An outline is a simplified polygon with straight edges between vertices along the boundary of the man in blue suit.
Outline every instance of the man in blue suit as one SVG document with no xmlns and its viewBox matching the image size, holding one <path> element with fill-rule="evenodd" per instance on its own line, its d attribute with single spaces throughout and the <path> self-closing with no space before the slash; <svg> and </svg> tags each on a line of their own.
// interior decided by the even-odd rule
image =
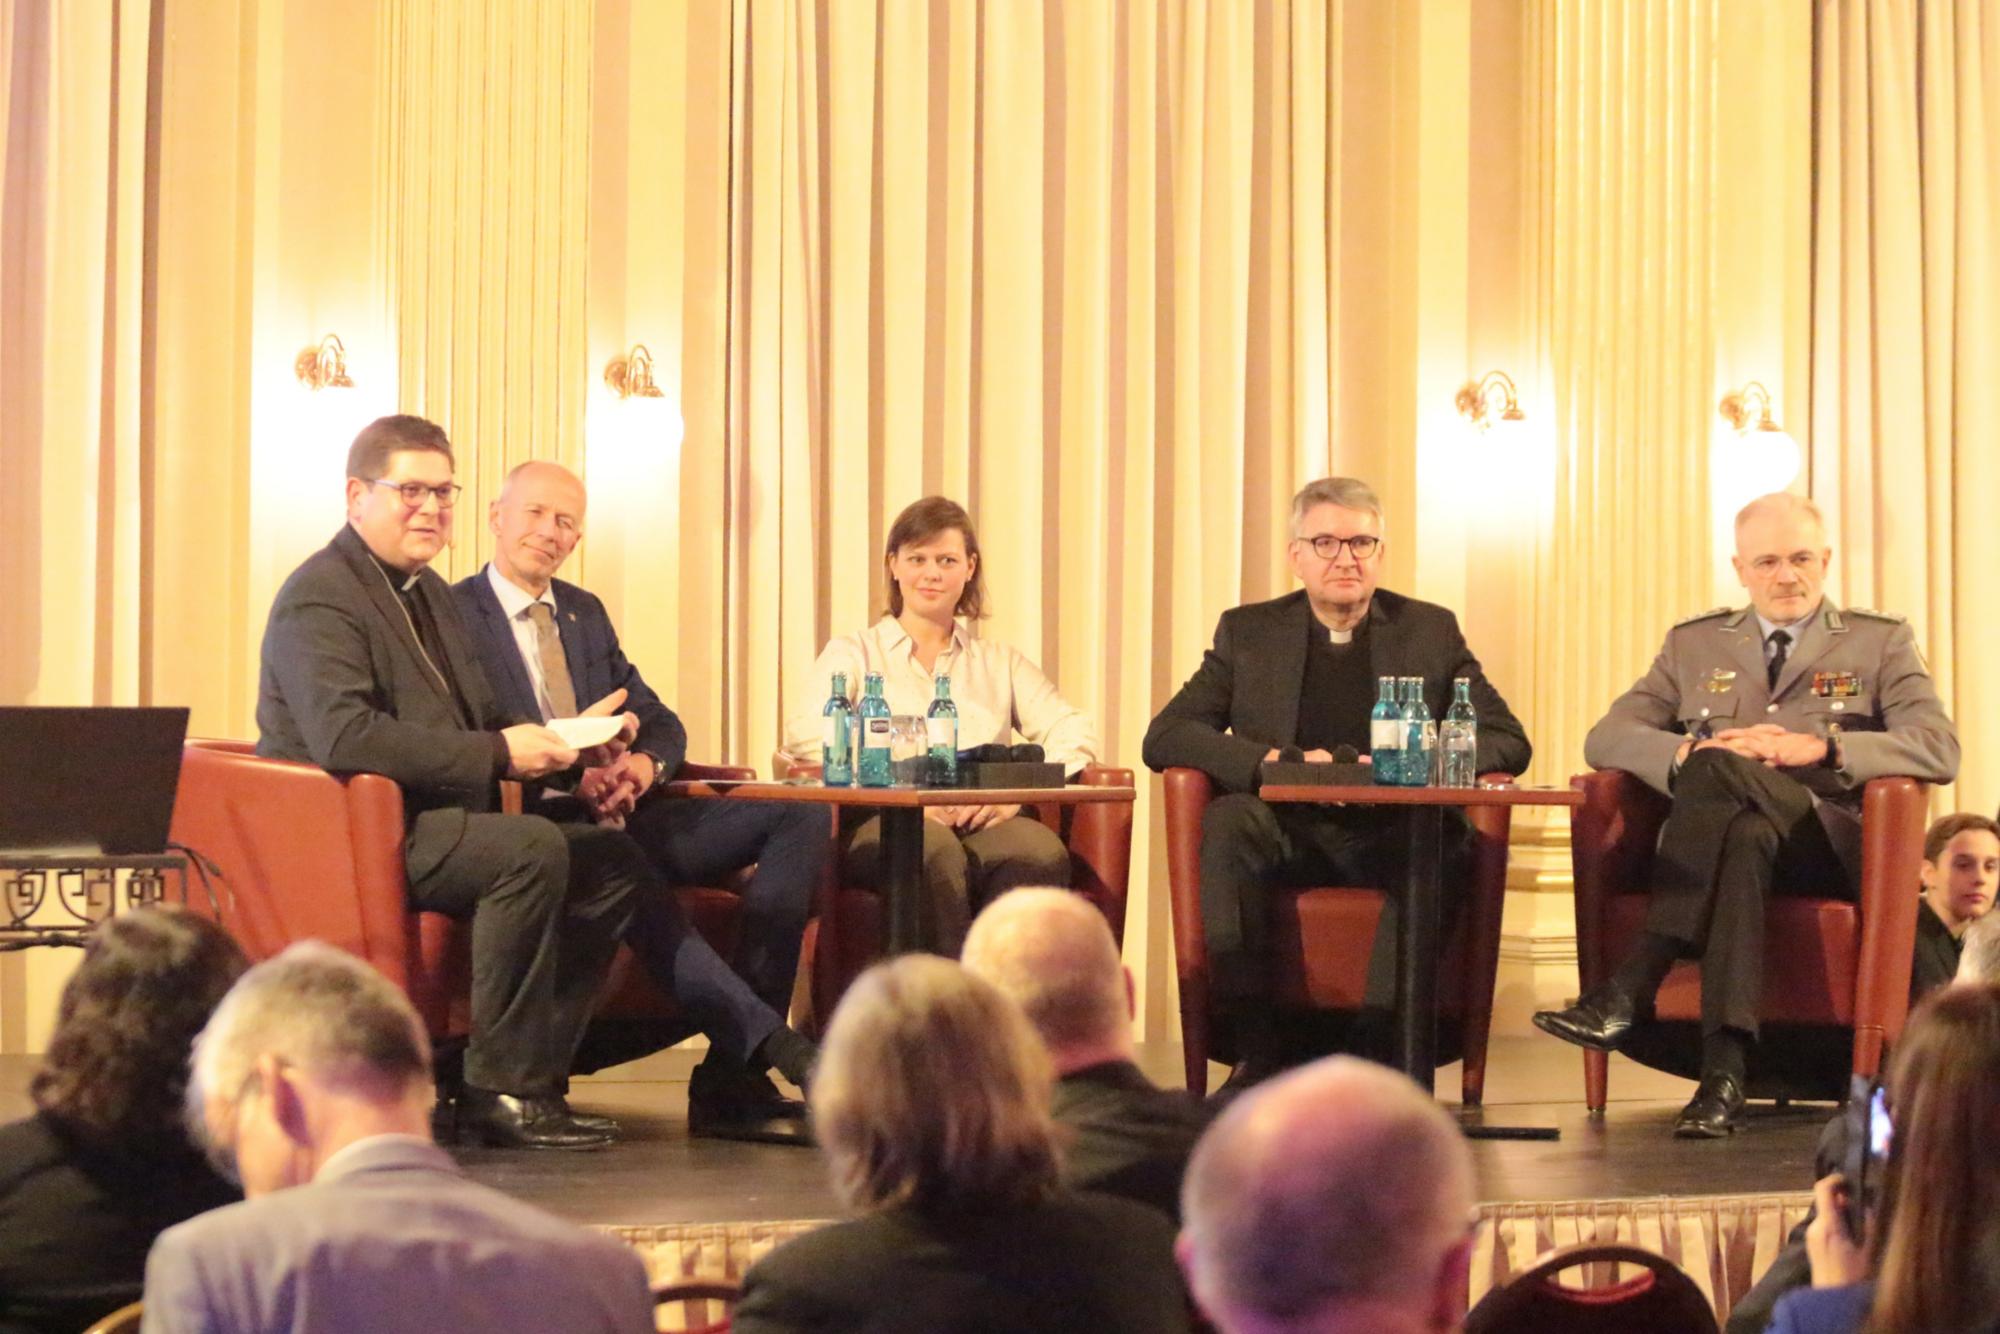
<svg viewBox="0 0 2000 1334">
<path fill-rule="evenodd" d="M 496 541 L 492 562 L 453 588 L 486 674 L 505 708 L 521 717 L 548 719 L 577 715 L 578 706 L 622 689 L 640 728 L 630 747 L 610 764 L 585 771 L 572 793 L 541 792 L 536 811 L 559 821 L 591 821 L 624 829 L 670 883 L 713 884 L 754 863 L 742 900 L 742 932 L 736 967 L 759 998 L 782 1016 L 789 1004 L 811 898 L 831 851 L 831 816 L 822 804 L 673 801 L 658 795 L 686 758 L 687 730 L 625 656 L 603 602 L 579 586 L 554 578 L 582 535 L 587 498 L 582 481 L 556 463 L 528 462 L 512 470 L 488 511 Z M 802 1117 L 802 1105 L 782 1098 L 769 1078 L 714 1055 L 694 1070 L 690 1085 L 690 1129 L 703 1134 L 710 1110 L 757 1108 Z"/>
</svg>

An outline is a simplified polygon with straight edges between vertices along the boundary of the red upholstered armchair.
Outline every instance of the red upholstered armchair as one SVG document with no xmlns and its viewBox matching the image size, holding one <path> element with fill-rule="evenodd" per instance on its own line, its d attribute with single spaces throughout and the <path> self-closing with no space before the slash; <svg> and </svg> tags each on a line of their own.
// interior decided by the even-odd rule
<svg viewBox="0 0 2000 1334">
<path fill-rule="evenodd" d="M 407 992 L 434 1039 L 463 1038 L 469 1029 L 470 923 L 435 913 L 410 911 L 402 852 L 404 823 L 401 789 L 388 778 L 368 774 L 339 779 L 312 765 L 257 757 L 247 742 L 197 739 L 186 745 L 172 825 L 171 839 L 196 850 L 221 870 L 221 882 L 212 886 L 225 925 L 254 960 L 269 957 L 298 939 L 321 939 L 365 959 Z M 620 950 L 606 985 L 600 1018 L 653 1019 L 671 1017 L 673 1005 L 626 949 Z M 705 937 L 727 958 L 735 946 L 741 902 L 720 886 L 677 889 L 682 906 Z M 684 764 L 682 777 L 738 780 L 752 776 L 747 769 Z M 207 896 L 193 891 L 192 906 L 207 910 Z M 803 967 L 808 967 L 813 933 L 809 925 Z"/>
<path fill-rule="evenodd" d="M 1282 891 L 1274 897 L 1274 963 L 1279 1003 L 1298 1008 L 1350 1013 L 1359 1010 L 1385 893 L 1375 888 L 1326 886 Z M 1466 811 L 1474 833 L 1471 893 L 1441 951 L 1438 990 L 1440 1014 L 1463 1016 L 1462 1103 L 1469 1107 L 1481 1104 L 1503 909 L 1511 807 L 1486 805 Z M 1198 769 L 1174 766 L 1164 774 L 1169 881 L 1182 1018 L 1187 1087 L 1198 1095 L 1205 1092 L 1212 1020 L 1205 928 L 1200 907 L 1200 849 L 1203 815 L 1212 796 L 1211 779 Z"/>
<path fill-rule="evenodd" d="M 1134 802 L 1124 800 L 1031 808 L 1034 814 L 1063 839 L 1071 855 L 1070 887 L 1092 901 L 1105 916 L 1115 939 L 1122 945 L 1130 871 Z M 824 886 L 818 905 L 819 939 L 812 979 L 815 1014 L 823 1025 L 849 984 L 882 954 L 883 920 L 881 897 L 871 888 L 828 883 Z M 1089 765 L 1072 781 L 1089 786 L 1130 787 L 1135 783 L 1133 770 Z M 772 766 L 779 779 L 818 775 L 820 765 L 777 752 Z M 842 815 L 859 822 L 863 813 L 843 811 Z"/>
<path fill-rule="evenodd" d="M 1871 780 L 1863 791 L 1861 899 L 1774 895 L 1766 911 L 1763 1022 L 1851 1031 L 1851 1072 L 1876 1074 L 1885 1044 L 1898 1035 L 1906 1014 L 1918 903 L 1918 876 L 1926 827 L 1927 787 L 1910 777 Z M 1585 992 L 1604 983 L 1644 929 L 1650 868 L 1670 800 L 1627 772 L 1606 770 L 1573 777 L 1572 786 L 1584 794 L 1584 804 L 1572 813 L 1572 842 L 1580 981 Z M 1700 965 L 1683 960 L 1669 974 L 1655 1000 L 1655 1025 L 1641 1025 L 1626 1053 L 1645 1064 L 1677 1069 L 1641 1039 L 1664 1024 L 1699 1024 Z M 1606 1103 L 1607 1059 L 1604 1053 L 1584 1052 L 1587 1106 L 1600 1111 Z M 1752 1054 L 1752 1091 L 1759 1085 L 1760 1057 Z"/>
</svg>

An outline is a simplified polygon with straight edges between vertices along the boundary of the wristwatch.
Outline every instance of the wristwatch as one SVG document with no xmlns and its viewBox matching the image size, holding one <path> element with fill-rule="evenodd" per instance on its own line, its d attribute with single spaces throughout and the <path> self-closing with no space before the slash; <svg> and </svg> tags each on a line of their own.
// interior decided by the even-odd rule
<svg viewBox="0 0 2000 1334">
<path fill-rule="evenodd" d="M 651 752 L 639 751 L 638 754 L 642 754 L 654 764 L 654 772 L 652 780 L 647 790 L 649 792 L 656 790 L 663 786 L 669 781 L 671 776 L 660 757 Z"/>
</svg>

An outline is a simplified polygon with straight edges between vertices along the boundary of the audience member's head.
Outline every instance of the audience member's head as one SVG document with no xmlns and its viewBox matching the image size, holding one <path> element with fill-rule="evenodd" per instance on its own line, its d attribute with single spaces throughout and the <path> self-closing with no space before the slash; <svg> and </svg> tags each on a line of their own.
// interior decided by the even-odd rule
<svg viewBox="0 0 2000 1334">
<path fill-rule="evenodd" d="M 125 1146 L 143 1152 L 163 1144 L 184 1144 L 180 1109 L 186 1087 L 189 1046 L 226 992 L 248 965 L 240 949 L 219 926 L 181 907 L 137 909 L 112 917 L 92 934 L 81 962 L 62 992 L 54 1034 L 30 1090 L 35 1105 L 75 1139 L 98 1147 Z"/>
<path fill-rule="evenodd" d="M 1994 904 L 1996 884 L 2000 884 L 2000 824 L 1981 814 L 1955 813 L 1936 820 L 1926 834 L 1920 877 L 1928 907 L 1957 936 L 1973 922 L 1985 916 Z"/>
<path fill-rule="evenodd" d="M 187 1113 L 219 1168 L 239 1178 L 250 1197 L 310 1181 L 327 1158 L 349 1143 L 380 1133 L 427 1135 L 433 1091 L 428 1041 L 419 1018 L 400 990 L 361 960 L 320 942 L 302 942 L 248 971 L 226 996 L 194 1045 Z"/>
<path fill-rule="evenodd" d="M 1884 1330 L 1964 1330 L 1992 1328 L 2000 1319 L 2000 1162 L 1992 1148 L 2000 1139 L 2000 988 L 1984 985 L 1943 987 L 1926 998 L 1912 1014 L 1895 1049 L 1887 1085 L 1894 1130 L 1875 1230 L 1877 1283 L 1870 1328 Z"/>
<path fill-rule="evenodd" d="M 1454 1329 L 1467 1282 L 1473 1188 L 1471 1156 L 1451 1119 L 1409 1079 L 1382 1066 L 1349 1057 L 1331 1056 L 1245 1092 L 1213 1125 L 1197 1147 L 1184 1184 L 1180 1258 L 1198 1305 L 1225 1334 Z"/>
<path fill-rule="evenodd" d="M 2000 914 L 1989 913 L 1970 925 L 1961 940 L 1962 951 L 1955 979 L 1955 984 L 2000 984 Z"/>
<path fill-rule="evenodd" d="M 963 964 L 1019 1005 L 1042 1038 L 1060 1076 L 1108 1061 L 1132 1060 L 1133 982 L 1121 959 L 1104 916 L 1091 902 L 1066 889 L 1022 888 L 1002 895 L 981 912 L 969 931 L 962 954 Z"/>
<path fill-rule="evenodd" d="M 1019 1008 L 956 962 L 928 955 L 909 955 L 871 967 L 852 985 L 833 1015 L 811 1093 L 816 1129 L 830 1161 L 835 1189 L 850 1208 L 866 1213 L 907 1204 L 939 1214 L 1043 1199 L 1056 1188 L 1058 1168 L 1049 1101 L 1053 1079 L 1049 1059 Z"/>
</svg>

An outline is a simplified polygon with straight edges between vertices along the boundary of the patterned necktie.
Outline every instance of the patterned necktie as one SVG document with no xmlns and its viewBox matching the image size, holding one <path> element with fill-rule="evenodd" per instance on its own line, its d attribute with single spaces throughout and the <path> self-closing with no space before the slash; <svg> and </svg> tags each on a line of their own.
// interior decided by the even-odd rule
<svg viewBox="0 0 2000 1334">
<path fill-rule="evenodd" d="M 537 652 L 544 687 L 554 718 L 574 717 L 578 712 L 574 688 L 561 642 L 554 620 L 553 609 L 545 602 L 538 601 L 529 605 L 528 614 L 535 627 Z"/>
<path fill-rule="evenodd" d="M 1780 629 L 1773 632 L 1769 642 L 1775 648 L 1767 664 L 1767 689 L 1774 689 L 1787 658 L 1789 646 L 1793 639 L 1786 630 Z"/>
</svg>

